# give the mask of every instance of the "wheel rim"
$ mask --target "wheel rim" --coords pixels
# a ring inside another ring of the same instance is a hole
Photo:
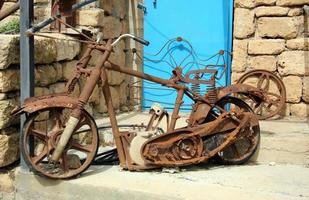
[[[241,162],[249,157],[251,157],[255,151],[258,145],[260,136],[259,127],[259,126],[252,127],[250,126],[246,128],[245,128],[243,132],[240,137],[228,146],[224,148],[221,152],[217,153],[220,158],[220,159],[226,162],[232,162],[234,163]],[[253,112],[251,108],[244,102],[238,99],[230,97],[229,97],[222,100],[218,103],[218,105],[226,110],[232,109],[238,111],[242,110],[246,112]]]
[[[244,74],[238,81],[238,83],[247,84],[255,87],[261,90],[266,97],[265,101],[259,103],[255,102],[251,99],[243,95],[239,95],[241,99],[245,101],[253,110],[259,119],[266,119],[274,116],[280,113],[284,106],[286,99],[286,90],[284,85],[282,81],[274,74],[268,71],[264,70],[253,70],[248,73]]]
[[[86,111],[82,111],[80,119],[61,157],[57,163],[50,163],[50,157],[56,146],[63,131],[71,109],[63,108],[49,108],[49,109],[35,113],[31,117],[27,123],[25,123],[22,147],[22,153],[28,165],[37,172],[42,175],[52,178],[68,178],[73,177],[81,173],[89,167],[96,154],[98,146],[98,135],[96,125],[93,119]]]

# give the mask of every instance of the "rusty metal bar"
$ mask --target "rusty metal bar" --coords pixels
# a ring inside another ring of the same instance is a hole
[[[183,101],[184,91],[182,88],[182,90],[178,90],[177,98],[176,99],[175,103],[175,107],[172,114],[171,118],[171,122],[170,124],[167,132],[173,131],[175,128],[176,122],[178,118],[179,120],[179,113],[181,105],[182,103],[183,105]]]
[[[130,75],[143,79],[161,84],[166,86],[175,88],[176,89],[186,89],[186,87],[182,85],[178,84],[176,84],[171,80],[162,79],[157,77],[152,76],[148,74],[136,71],[131,69],[127,67],[123,67],[115,64],[109,61],[106,61],[104,65],[106,68],[111,70],[116,71]]]

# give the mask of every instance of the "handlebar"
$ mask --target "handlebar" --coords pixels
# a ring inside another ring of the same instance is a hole
[[[142,38],[137,37],[131,34],[124,34],[122,35],[115,40],[111,45],[114,46],[122,39],[127,37],[131,38],[136,41],[144,45],[148,46],[150,43],[149,41],[145,40]]]

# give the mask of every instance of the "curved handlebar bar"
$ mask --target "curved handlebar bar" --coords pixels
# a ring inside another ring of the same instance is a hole
[[[145,40],[142,38],[137,37],[131,34],[124,34],[122,35],[115,40],[111,45],[114,46],[122,39],[127,37],[131,38],[136,41],[144,45],[148,46],[150,43],[149,41]]]

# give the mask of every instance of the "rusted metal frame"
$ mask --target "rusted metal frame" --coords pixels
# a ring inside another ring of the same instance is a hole
[[[161,84],[168,87],[171,87],[179,91],[179,90],[183,90],[183,92],[187,94],[189,93],[193,94],[193,95],[195,99],[192,100],[196,101],[199,100],[209,105],[211,105],[211,104],[208,99],[196,93],[185,86],[184,85],[175,83],[175,80],[171,79],[168,80],[155,77],[145,73],[136,71],[131,69],[127,67],[120,66],[110,61],[106,61],[104,65],[107,69],[130,75],[143,79]],[[224,109],[218,106],[215,108],[218,108],[222,113],[226,112]],[[193,96],[188,96],[191,97]]]
[[[180,118],[179,114],[180,108],[183,103],[184,89],[180,89],[179,91],[178,89],[177,97],[175,102],[175,106],[171,117],[171,121],[169,126],[167,132],[173,131],[175,129],[176,121]]]
[[[112,48],[110,45],[112,41],[113,40],[108,40],[107,44],[108,50],[105,51],[102,56],[100,56],[98,61],[95,67],[91,71],[90,76],[88,77],[84,87],[79,97],[80,106],[72,112],[72,116],[78,118],[79,118],[79,112],[85,103],[87,102],[91,95],[93,90],[100,79],[101,71],[105,62],[108,58],[112,50]]]
[[[186,86],[179,84],[177,84],[171,80],[162,79],[157,77],[152,76],[148,74],[136,71],[131,69],[127,67],[120,66],[111,62],[112,61],[106,61],[104,65],[107,69],[115,71],[137,77],[143,79],[161,84],[168,87],[171,87],[175,89],[181,89],[186,90],[187,88]]]
[[[60,94],[44,95],[44,96],[28,98],[24,103],[22,107],[16,109],[11,112],[12,115],[17,115],[23,113],[33,113],[39,110],[43,110],[50,107],[62,107],[73,108],[77,106],[78,102],[76,98],[68,96],[67,95],[66,93],[58,93]]]
[[[248,72],[241,76],[237,82],[239,84],[245,84],[247,79],[249,79],[253,77],[255,77],[259,78],[259,79],[256,85],[256,89],[260,91],[260,92],[263,96],[263,99],[261,101],[257,101],[257,100],[251,97],[251,92],[248,94],[250,95],[244,94],[254,101],[250,105],[256,113],[257,114],[259,119],[266,119],[272,117],[281,112],[284,106],[286,98],[286,90],[282,80],[273,73],[269,71],[260,69],[256,69],[258,70],[252,70]],[[275,84],[280,94],[276,94],[269,91],[270,81],[271,79]],[[275,107],[276,105],[276,109],[272,110],[269,109],[274,105]],[[276,97],[275,101],[271,98]],[[248,100],[247,103],[249,103]],[[267,104],[267,106],[264,105]],[[264,87],[261,86],[263,85]]]
[[[103,68],[104,63],[108,58],[112,50],[112,46],[111,45],[112,41],[110,38],[107,42],[107,49],[100,58],[97,63],[93,70],[91,70],[90,74],[86,81],[86,83],[78,99],[78,103],[76,107],[74,108],[70,114],[70,116],[66,124],[66,126],[53,153],[51,157],[51,162],[55,163],[59,161],[60,157],[66,146],[69,140],[72,135],[77,124],[80,119],[80,116],[84,106],[88,101],[96,85],[100,78],[101,73],[101,69]]]
[[[76,2],[76,0],[64,0],[66,1],[60,0],[53,0],[52,3],[53,5],[51,9],[51,15],[55,17],[58,15],[62,17],[64,21],[63,22],[65,21],[65,26],[63,28],[62,24],[64,24],[60,22],[59,18],[53,23],[51,24],[50,29],[51,30],[56,30],[59,32],[60,32],[66,28],[67,24],[74,26],[76,25],[75,18],[75,13],[76,12],[72,11],[72,7]]]
[[[113,134],[115,141],[120,162],[120,166],[124,168],[128,166],[127,164],[127,160],[126,158],[123,144],[121,140],[119,128],[117,123],[116,116],[112,101],[110,88],[109,87],[107,74],[105,69],[103,67],[101,70],[101,77],[102,85],[102,89],[106,104],[108,112]]]
[[[237,138],[241,131],[248,122],[249,122],[251,113],[243,113],[244,116],[240,123],[229,135],[224,142],[210,152],[209,151],[206,155],[198,156],[194,158],[187,160],[181,160],[177,161],[173,160],[173,161],[169,163],[165,161],[153,161],[152,163],[159,166],[181,166],[199,163],[207,161],[210,158],[219,152],[223,149],[228,145],[234,142]],[[185,137],[188,137],[201,136],[202,133],[207,131],[210,127],[207,126],[202,129],[197,131],[195,131],[188,135],[185,135]],[[154,138],[149,141],[145,144],[143,146],[143,152],[144,157],[147,154],[145,149],[146,149],[147,145],[153,141],[157,139],[158,138]],[[225,119],[227,114],[221,117],[217,122],[218,124],[222,123]],[[168,141],[163,142],[167,144]],[[174,132],[173,132],[169,134],[174,134]]]
[[[19,1],[9,8],[5,10],[1,11],[1,7],[3,6],[4,1],[3,1],[1,2],[0,3],[0,21],[4,19],[12,14],[17,11],[20,7],[20,3]]]

